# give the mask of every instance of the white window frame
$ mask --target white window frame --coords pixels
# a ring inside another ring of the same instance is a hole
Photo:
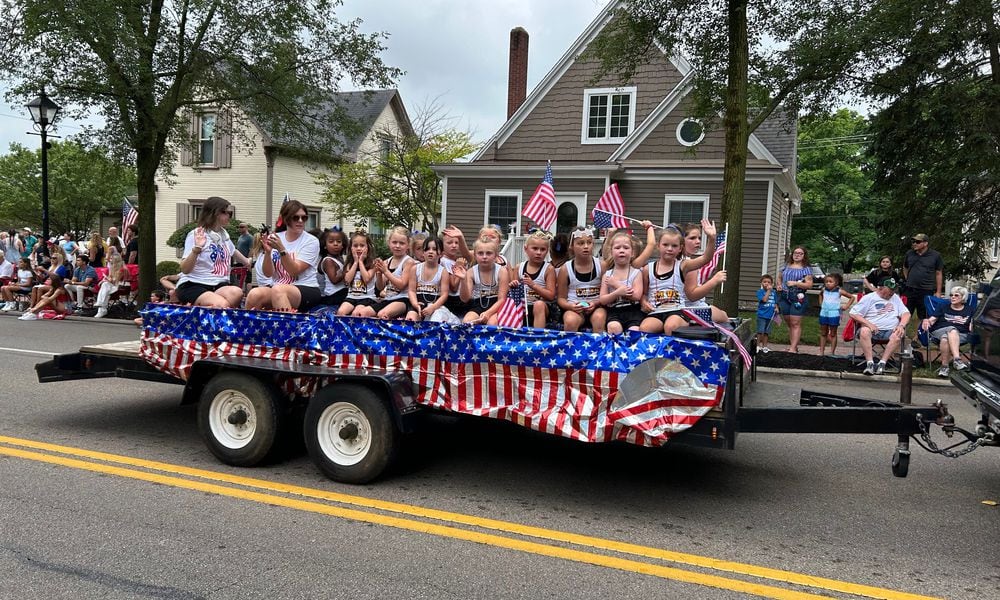
[[[707,218],[709,209],[710,199],[710,194],[666,194],[664,197],[664,203],[663,224],[669,224],[670,207],[672,202],[703,202],[702,218]],[[683,225],[681,222],[677,225]]]
[[[568,202],[576,205],[578,212],[576,226],[580,227],[586,225],[588,215],[587,208],[587,192],[557,192],[555,199],[558,213],[558,207],[562,204]]]
[[[675,135],[678,142],[685,147],[693,147],[699,144],[704,140],[706,133],[703,121],[702,120],[689,117],[680,121],[675,131]],[[701,126],[701,135],[696,141],[692,142],[685,141],[681,136],[681,131],[685,123],[690,122],[694,122]]]
[[[996,262],[1000,261],[1000,238],[993,238],[990,249],[990,262]]]
[[[632,86],[612,88],[592,88],[584,90],[582,115],[581,144],[610,144],[623,142],[635,131],[637,86]],[[589,129],[590,105],[591,98],[595,96],[608,96],[608,110],[607,121],[605,125],[605,134],[609,133],[611,125],[611,97],[615,94],[629,94],[629,109],[628,132],[624,137],[596,137],[592,138],[588,136]]]
[[[198,151],[196,164],[202,167],[206,166],[211,167],[217,165],[217,150],[216,145],[218,138],[216,129],[218,124],[218,115],[212,112],[201,113],[198,117],[197,129],[198,135]],[[212,134],[211,138],[202,137],[203,129],[203,124],[206,117],[212,117]],[[203,144],[210,141],[212,145],[212,160],[209,162],[203,162]]]
[[[517,197],[515,229],[514,235],[521,236],[522,226],[522,215],[521,217],[523,199],[522,190],[518,189],[486,189],[485,194],[483,220],[483,226],[491,224],[489,220],[491,197],[512,196]],[[504,238],[511,236],[511,231],[503,231]]]

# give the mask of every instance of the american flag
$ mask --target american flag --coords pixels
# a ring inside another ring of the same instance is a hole
[[[507,295],[498,313],[498,325],[502,327],[518,327],[522,326],[524,321],[526,312],[525,307],[525,292],[523,284],[516,284],[512,283],[509,288]]]
[[[595,227],[600,229],[617,228],[627,228],[628,222],[623,216],[625,209],[623,201],[617,183],[613,183],[608,187],[595,206],[592,212],[593,221]]]
[[[443,410],[506,420],[537,431],[588,442],[621,440],[638,445],[659,446],[718,405],[729,369],[729,354],[717,343],[634,332],[614,336],[539,329],[380,320],[376,319],[148,304],[141,312],[144,322],[139,355],[157,369],[186,381],[196,360],[207,358],[228,359],[250,357],[336,369],[367,370],[406,374],[413,382],[415,403]],[[281,387],[286,393],[311,392],[328,382],[320,377],[288,376]],[[644,363],[659,360],[677,376],[643,378]],[[616,403],[631,372],[639,370],[630,387],[646,380],[645,391],[640,384],[627,399]]]
[[[699,270],[699,282],[706,282],[712,275],[718,264],[720,256],[726,251],[726,232],[723,231],[718,234],[716,241],[716,247],[709,262]]]
[[[541,228],[546,230],[550,229],[556,220],[557,208],[555,200],[551,162],[548,162],[543,179],[521,213],[532,220]]]
[[[732,341],[743,359],[743,367],[749,369],[752,361],[751,356],[745,346],[734,332],[717,324],[712,320],[711,313],[711,308],[707,309],[684,309],[682,312],[688,319],[703,327],[715,328]]]
[[[138,212],[125,197],[122,205],[122,234],[124,243],[127,245],[130,241],[132,237],[132,233],[129,226],[137,223]]]

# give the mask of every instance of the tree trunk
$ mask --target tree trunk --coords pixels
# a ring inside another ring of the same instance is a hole
[[[726,110],[724,120],[726,134],[721,217],[718,226],[720,233],[728,225],[728,236],[726,240],[726,260],[727,280],[722,293],[716,294],[716,304],[731,316],[737,316],[742,255],[742,228],[748,136],[748,55],[747,0],[730,0],[727,7],[729,40],[726,101]],[[710,252],[715,249],[705,249]]]
[[[137,299],[140,306],[144,305],[148,298],[150,293],[157,285],[156,269],[155,188],[155,178],[158,161],[151,148],[138,151],[136,163],[138,196],[138,223],[140,232],[139,241],[139,289]]]

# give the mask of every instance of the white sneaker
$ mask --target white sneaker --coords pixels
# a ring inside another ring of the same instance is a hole
[[[880,361],[877,365],[875,371],[875,375],[880,375],[884,374],[886,366],[886,362],[884,361]]]
[[[764,346],[760,348],[760,351],[766,354],[767,353],[771,352],[770,351],[769,347]]]
[[[949,369],[947,366],[943,366],[938,370],[937,375],[938,377],[947,378],[949,375]]]
[[[0,311],[7,312],[15,309],[16,306],[14,302],[7,302],[3,304],[2,308],[0,308]]]
[[[963,360],[959,358],[953,359],[952,366],[953,368],[960,371],[968,368],[968,364]]]
[[[36,313],[28,311],[30,312],[26,312],[19,317],[19,320],[23,320],[27,321],[32,320],[37,320],[38,316]]]
[[[100,307],[94,316],[94,318],[102,318],[106,316],[107,314],[107,309],[104,307]]]
[[[873,361],[868,361],[864,370],[862,374],[870,376],[874,374],[875,370],[875,366]]]

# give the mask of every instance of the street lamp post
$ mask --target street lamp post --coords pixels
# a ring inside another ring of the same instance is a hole
[[[41,193],[42,207],[42,244],[46,244],[50,236],[48,206],[48,180],[47,151],[50,145],[47,141],[48,129],[53,123],[60,110],[59,106],[48,97],[43,89],[40,95],[26,105],[29,110],[34,124],[34,128],[41,137],[42,143],[41,147],[42,189]]]

